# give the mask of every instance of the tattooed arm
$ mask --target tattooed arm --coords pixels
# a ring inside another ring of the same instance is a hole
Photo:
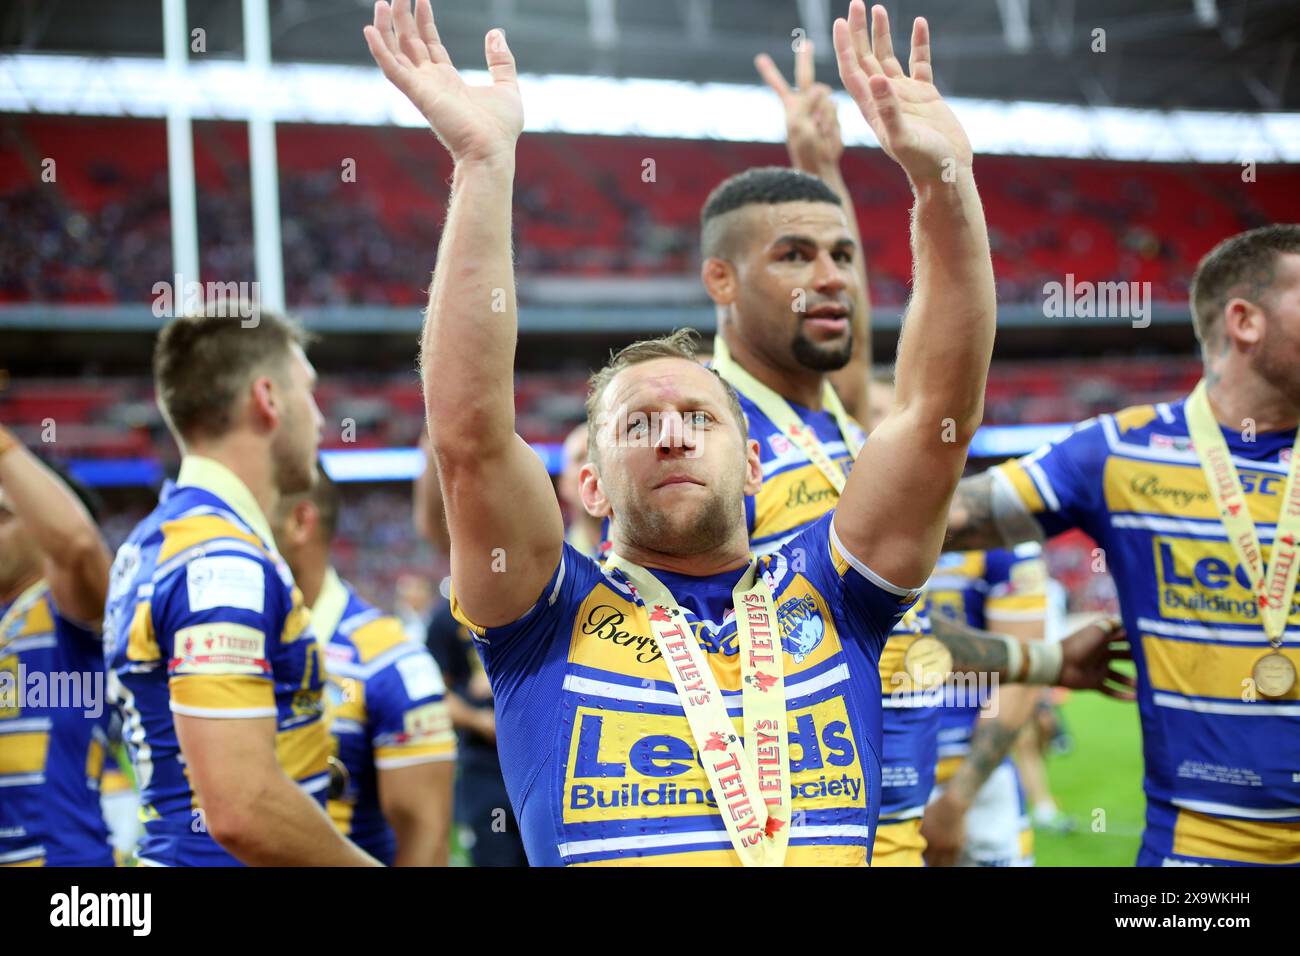
[[[1016,637],[979,630],[942,615],[931,615],[932,632],[953,654],[953,671],[997,674],[999,682],[1063,686],[1072,689],[1095,690],[1119,699],[1133,700],[1133,694],[1123,689],[1135,687],[1134,678],[1113,669],[1114,661],[1130,659],[1125,631],[1116,620],[1103,618],[1077,630],[1057,644],[1021,640]]]
[[[968,753],[956,773],[945,786],[941,794],[928,805],[924,814],[921,832],[927,843],[925,858],[928,866],[951,866],[956,864],[965,841],[965,816],[980,788],[1005,757],[1018,736],[1018,729],[999,718],[992,718],[985,714],[977,722]]]
[[[963,478],[959,483],[950,504],[944,551],[984,550],[1003,547],[1010,548],[1021,543],[1044,540],[1043,530],[1034,518],[1015,498],[1014,492],[1000,485],[991,471]]]
[[[964,817],[979,789],[1005,757],[1032,711],[1036,697],[1029,686],[1015,686],[1010,682],[1023,680],[1024,684],[1056,684],[1077,689],[1094,689],[1117,699],[1134,700],[1135,678],[1114,669],[1113,662],[1131,658],[1123,629],[1114,619],[1103,619],[1083,627],[1055,645],[1027,639],[1030,634],[1004,635],[980,631],[939,614],[931,617],[932,632],[954,655],[954,672],[985,672],[998,674],[999,687],[997,716],[987,712],[979,718],[968,756],[940,796],[927,807],[921,830],[929,845],[925,856],[930,866],[954,865],[964,841]]]
[[[997,673],[999,681],[1012,681],[1016,677],[1009,672],[1012,655],[1011,646],[1002,636],[973,627],[942,614],[933,614],[930,619],[933,635],[947,647],[953,658],[953,672]]]

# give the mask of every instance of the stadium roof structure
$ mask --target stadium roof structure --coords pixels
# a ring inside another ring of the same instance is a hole
[[[973,99],[1042,101],[1094,107],[1127,106],[1159,110],[1300,111],[1300,8],[1294,0],[891,0],[896,48],[904,48],[911,18],[924,13],[933,27],[937,80],[947,94]],[[792,42],[802,35],[814,39],[821,76],[834,76],[829,24],[847,8],[847,0],[443,0],[434,4],[440,32],[457,63],[480,67],[483,34],[492,26],[505,26],[521,68],[531,73],[672,79],[703,83],[756,83],[752,56],[765,50],[788,68]],[[163,53],[161,5],[149,0],[9,0],[0,14],[0,50],[15,52],[157,57]],[[272,61],[371,65],[359,29],[370,18],[371,0],[270,0]],[[189,28],[203,30],[206,58],[242,58],[241,0],[188,0]]]

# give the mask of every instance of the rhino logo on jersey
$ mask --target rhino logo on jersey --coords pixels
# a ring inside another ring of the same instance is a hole
[[[783,649],[793,657],[795,663],[801,663],[814,652],[824,638],[825,624],[811,596],[805,596],[788,599],[777,609],[777,614]]]

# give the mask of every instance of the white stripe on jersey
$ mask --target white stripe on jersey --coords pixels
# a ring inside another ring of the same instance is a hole
[[[1260,700],[1249,702],[1237,702],[1218,700],[1208,700],[1188,698],[1171,692],[1158,691],[1153,693],[1153,703],[1160,706],[1202,713],[1260,717],[1300,716],[1300,704],[1277,704]]]

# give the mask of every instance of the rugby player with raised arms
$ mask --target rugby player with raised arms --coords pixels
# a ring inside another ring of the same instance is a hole
[[[105,692],[105,665],[98,630],[109,578],[109,556],[89,508],[60,477],[23,446],[7,428],[0,425],[0,866],[113,866],[114,860],[100,804],[100,786],[110,717]],[[57,687],[76,688],[76,699],[63,699]]]
[[[796,51],[794,89],[767,55],[755,59],[760,73],[777,94],[785,111],[788,149],[793,168],[755,168],[730,177],[713,190],[701,213],[702,280],[716,308],[719,332],[714,344],[713,368],[737,390],[751,439],[758,445],[764,483],[745,502],[753,552],[771,554],[833,509],[866,436],[848,408],[867,405],[870,329],[866,271],[851,198],[840,171],[843,146],[829,87],[814,82],[812,47],[805,40]],[[882,656],[882,795],[872,865],[920,866],[926,846],[920,823],[934,782],[941,707],[950,696],[934,685],[944,674],[920,676],[914,664],[931,657],[940,671],[951,654],[956,669],[1003,681],[1029,677],[1042,684],[1058,681],[1067,656],[1098,645],[1106,636],[1099,628],[1085,629],[1056,654],[1022,645],[1037,665],[1020,674],[1011,661],[1020,635],[992,635],[937,622],[919,608],[899,623]],[[894,76],[903,69],[891,52],[884,11],[877,7],[875,28],[882,69]],[[866,40],[866,8],[855,4],[849,10],[850,33]],[[892,378],[874,423],[884,419],[895,402]],[[798,640],[787,632],[795,620],[778,610],[782,632],[797,647]],[[879,402],[882,385],[872,382],[869,396]]]
[[[514,430],[513,355],[517,331],[510,243],[510,215],[516,143],[524,121],[512,55],[500,30],[485,37],[491,86],[465,86],[439,39],[427,0],[414,13],[404,4],[378,3],[366,43],[387,77],[420,109],[455,161],[450,209],[434,272],[421,355],[428,423],[449,521],[455,613],[475,632],[496,697],[499,742],[507,785],[533,864],[861,865],[868,858],[879,787],[878,656],[888,631],[912,602],[939,554],[946,508],[979,418],[996,313],[988,243],[965,134],[930,82],[928,27],[919,19],[913,29],[912,78],[888,76],[842,20],[834,28],[842,78],[890,155],[904,167],[915,193],[916,294],[899,353],[899,400],[862,454],[836,509],[768,558],[751,562],[743,498],[761,485],[759,457],[733,389],[695,361],[690,334],[630,345],[593,378],[588,404],[590,457],[581,474],[587,512],[609,518],[612,549],[604,569],[564,543],[560,510],[543,464]],[[799,619],[799,653],[791,653],[777,631],[777,604]],[[944,158],[955,158],[956,176],[944,181]]]
[[[1190,310],[1204,360],[1204,378],[1186,399],[1131,408],[1082,423],[1067,438],[962,483],[952,505],[949,546],[954,549],[1006,547],[1080,527],[1099,543],[1116,586],[1124,623],[1133,640],[1144,754],[1147,812],[1138,865],[1300,865],[1300,717],[1295,590],[1300,532],[1300,450],[1296,445],[1300,403],[1300,225],[1272,225],[1227,238],[1201,259],[1192,282]]]

